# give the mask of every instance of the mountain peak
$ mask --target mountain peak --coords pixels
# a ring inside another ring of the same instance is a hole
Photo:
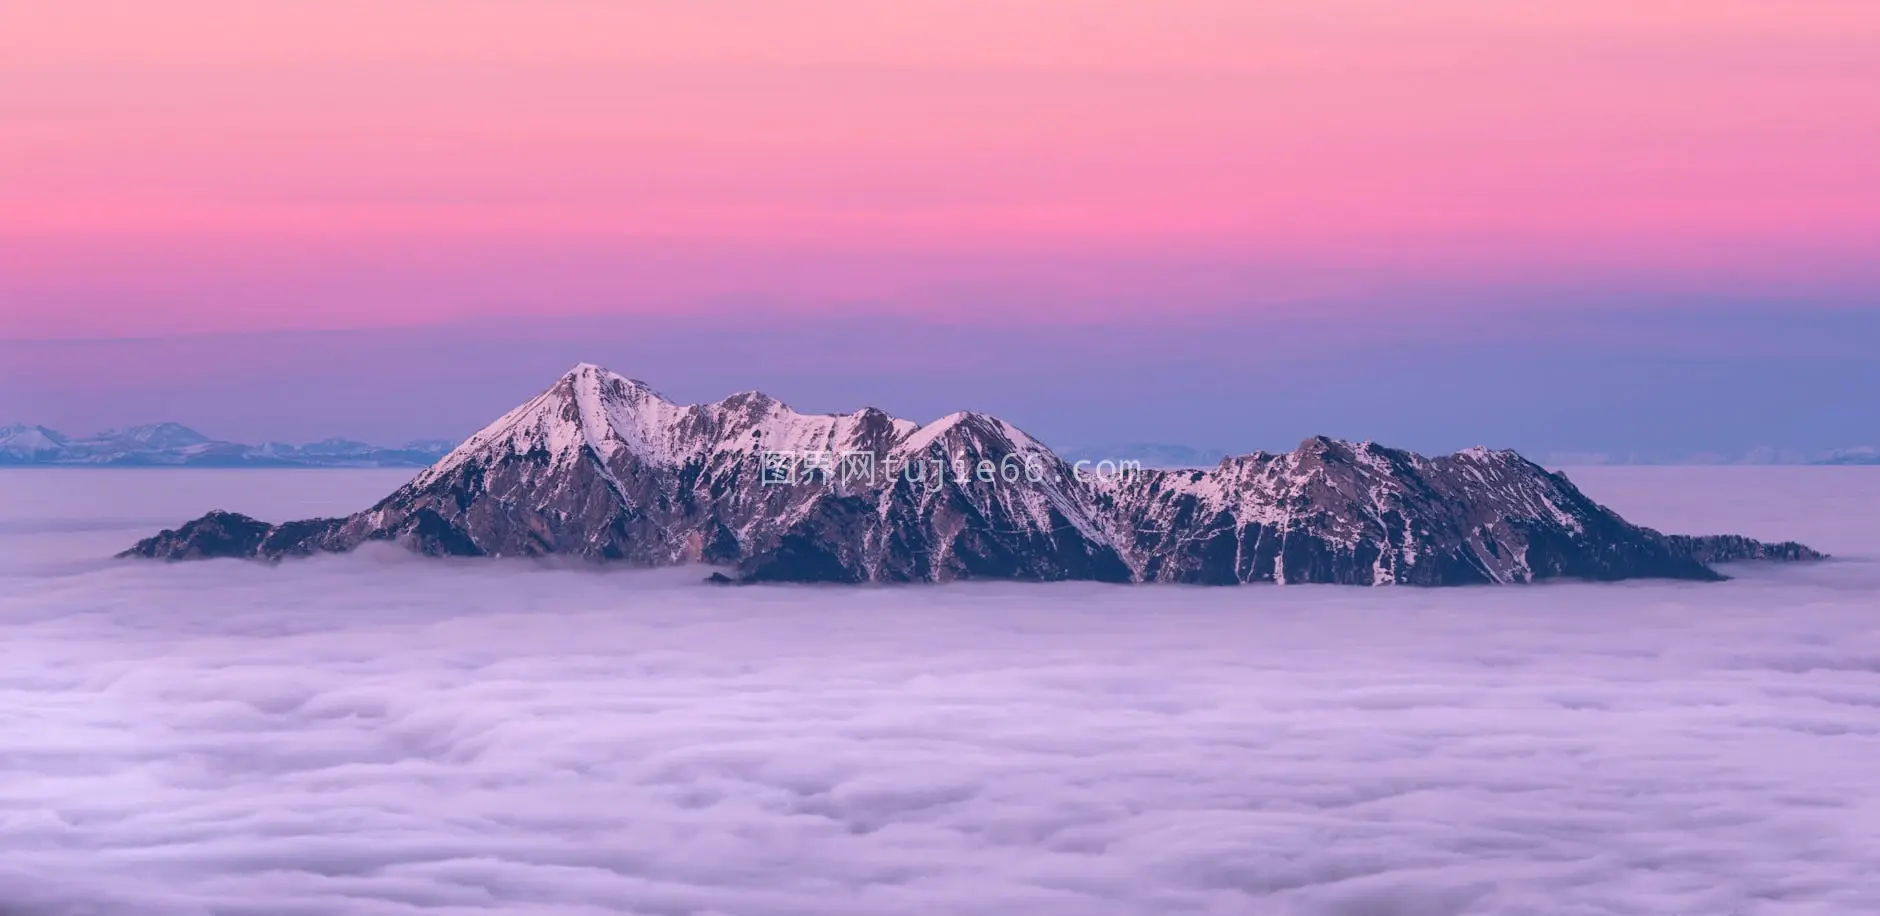
[[[313,519],[276,526],[217,517],[145,540],[129,552],[143,557],[280,556],[349,549],[369,541],[395,540],[427,553],[458,555],[568,554],[651,565],[700,562],[735,566],[741,581],[938,581],[954,578],[1229,583],[1461,584],[1527,582],[1551,578],[1720,578],[1706,563],[1740,559],[1817,557],[1805,547],[1732,538],[1675,538],[1629,524],[1558,477],[1510,452],[1476,450],[1437,460],[1372,444],[1312,436],[1292,454],[1225,459],[1214,470],[1145,471],[1108,481],[1084,481],[1037,440],[993,415],[960,411],[920,427],[878,412],[803,415],[754,392],[703,405],[677,406],[638,381],[583,363],[374,506],[344,519]],[[812,452],[821,471],[804,480],[795,473]],[[829,478],[832,454],[854,475]]]
[[[667,400],[644,381],[624,375],[596,364],[584,362],[576,365],[561,377],[561,381],[570,383],[578,390],[604,391],[617,396],[637,397],[649,395],[662,401]]]
[[[926,450],[936,443],[954,440],[963,435],[976,440],[992,440],[996,445],[1000,439],[1010,450],[1039,451],[1047,450],[1043,444],[1015,426],[995,416],[973,411],[959,411],[945,416],[912,430],[897,446],[900,451],[911,453]]]
[[[781,401],[761,391],[753,389],[734,393],[717,402],[718,406],[727,410],[754,415],[760,415],[781,407],[788,409]]]
[[[67,447],[67,441],[61,434],[42,426],[28,426],[21,423],[0,427],[0,456],[19,460],[32,461],[59,454]]]
[[[174,422],[159,423],[133,426],[107,432],[97,438],[112,439],[157,448],[177,448],[206,443],[213,441],[210,437],[182,424]]]
[[[561,467],[579,459],[585,451],[604,462],[623,449],[650,463],[674,464],[663,435],[674,427],[675,414],[686,410],[665,399],[645,383],[591,363],[580,363],[535,397],[474,434],[417,478],[421,482],[435,479],[467,463],[502,455],[547,454],[553,466]]]
[[[581,361],[561,376],[566,379],[571,379],[584,377],[627,378],[623,375],[598,364]]]

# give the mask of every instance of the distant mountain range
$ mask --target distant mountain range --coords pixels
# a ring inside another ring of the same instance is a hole
[[[1806,452],[1799,450],[1762,447],[1739,453],[1705,452],[1674,455],[1648,453],[1582,452],[1557,451],[1545,454],[1542,459],[1544,464],[1554,467],[1617,465],[1624,466],[1659,465],[1678,466],[1719,465],[1756,466],[1782,465],[1786,466],[1805,465],[1829,466],[1880,465],[1880,450],[1869,445],[1819,452]]]
[[[428,467],[449,452],[454,443],[443,440],[416,440],[392,447],[333,437],[301,446],[273,441],[252,445],[214,439],[180,423],[166,422],[113,430],[86,437],[69,436],[43,426],[16,424],[0,426],[0,466],[371,468],[376,467]],[[1538,461],[1548,467],[1753,465],[1880,466],[1880,447],[1859,446],[1814,453],[1765,447],[1738,453],[1705,452],[1674,455],[1632,452],[1556,451],[1543,454]],[[1167,443],[1135,442],[1117,444],[1074,446],[1056,450],[1056,455],[1068,464],[1108,462],[1150,469],[1213,468],[1232,454],[1222,450]]]
[[[1232,584],[1249,582],[1432,585],[1515,583],[1549,579],[1722,578],[1709,564],[1750,559],[1797,560],[1821,556],[1804,546],[1728,536],[1680,537],[1633,525],[1581,493],[1569,480],[1509,451],[1478,448],[1432,458],[1378,445],[1312,437],[1288,453],[1233,456],[1208,467],[1091,474],[998,417],[962,411],[922,425],[869,407],[846,414],[803,414],[755,390],[707,404],[675,404],[640,381],[585,363],[474,435],[387,497],[351,516],[270,523],[219,510],[141,541],[124,555],[168,559],[239,557],[274,560],[392,541],[425,554],[459,556],[569,556],[647,566],[696,563],[717,567],[716,581],[897,582],[996,579]]]
[[[42,426],[14,425],[0,426],[0,466],[211,467],[312,467],[317,468],[426,467],[450,451],[451,442],[416,440],[395,448],[336,438],[303,445],[269,442],[257,446],[214,439],[178,423],[159,423],[109,431],[88,437],[72,437]]]
[[[1861,447],[1851,449],[1839,450],[1821,458],[1813,463],[1828,465],[1880,465],[1880,450],[1873,447]]]

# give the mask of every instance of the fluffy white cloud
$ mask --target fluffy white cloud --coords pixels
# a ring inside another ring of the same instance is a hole
[[[428,561],[383,551],[279,565],[102,563],[90,558],[125,532],[20,513],[0,533],[0,589],[0,915],[298,916],[302,914],[957,914],[1391,916],[1840,914],[1880,912],[1880,564],[1856,562],[1755,573],[1731,583],[1412,590],[965,585],[936,588],[709,588],[693,572],[596,572],[511,563]]]

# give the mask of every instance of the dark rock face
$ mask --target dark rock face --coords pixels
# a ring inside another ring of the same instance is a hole
[[[998,418],[963,412],[921,427],[870,408],[847,415],[806,416],[756,392],[705,405],[677,406],[638,382],[586,365],[476,435],[380,503],[354,516],[274,525],[219,512],[142,541],[125,555],[173,559],[222,556],[268,558],[348,550],[368,541],[392,541],[426,554],[460,556],[570,555],[651,566],[704,562],[729,569],[715,580],[858,583],[995,579],[1232,584],[1245,582],[1440,585],[1528,582],[1546,579],[1721,578],[1708,563],[1748,559],[1802,560],[1821,556],[1798,544],[1765,544],[1745,538],[1668,536],[1630,524],[1584,496],[1572,484],[1511,452],[1476,449],[1440,458],[1316,437],[1286,455],[1257,454],[1224,460],[1211,470],[1148,470],[1096,480]],[[796,459],[787,474],[776,457]]]
[[[304,520],[272,525],[238,513],[216,510],[173,530],[167,529],[139,543],[121,555],[175,559],[189,559],[227,557],[273,559],[289,556],[310,554],[325,549],[323,539],[346,520],[337,518]]]
[[[1699,536],[1672,535],[1666,537],[1672,550],[1699,563],[1720,563],[1765,560],[1780,561],[1801,561],[1822,559],[1823,555],[1797,542],[1766,543],[1735,535]]]
[[[241,514],[215,510],[174,530],[168,529],[138,543],[131,552],[137,555],[173,559],[224,557],[254,557],[260,555],[260,547],[275,526]]]
[[[1319,437],[1284,455],[1258,454],[1225,460],[1216,470],[1140,475],[1099,498],[1129,524],[1126,550],[1145,580],[1219,584],[1256,581],[1431,585],[1528,582],[1546,579],[1721,578],[1705,564],[1717,557],[1626,521],[1581,494],[1571,483],[1511,452],[1474,449],[1434,459],[1369,443],[1352,444]],[[1769,551],[1768,558],[1806,559],[1815,555],[1797,544],[1798,551]],[[1742,538],[1744,552],[1762,545]]]

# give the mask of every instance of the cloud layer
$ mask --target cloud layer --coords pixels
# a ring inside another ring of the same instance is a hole
[[[286,496],[271,474],[189,478],[132,506],[77,504],[75,479],[97,499],[118,478],[67,471],[65,478],[3,476],[0,596],[0,914],[72,914],[881,914],[1279,914],[1283,916],[1514,916],[1518,914],[1838,914],[1880,911],[1880,775],[1880,566],[1857,559],[1811,569],[1758,572],[1732,583],[1426,591],[970,586],[919,589],[710,589],[691,571],[645,573],[430,561],[383,551],[276,566],[106,564],[93,559],[130,524],[214,488],[276,507]],[[1880,546],[1849,505],[1834,547]]]

